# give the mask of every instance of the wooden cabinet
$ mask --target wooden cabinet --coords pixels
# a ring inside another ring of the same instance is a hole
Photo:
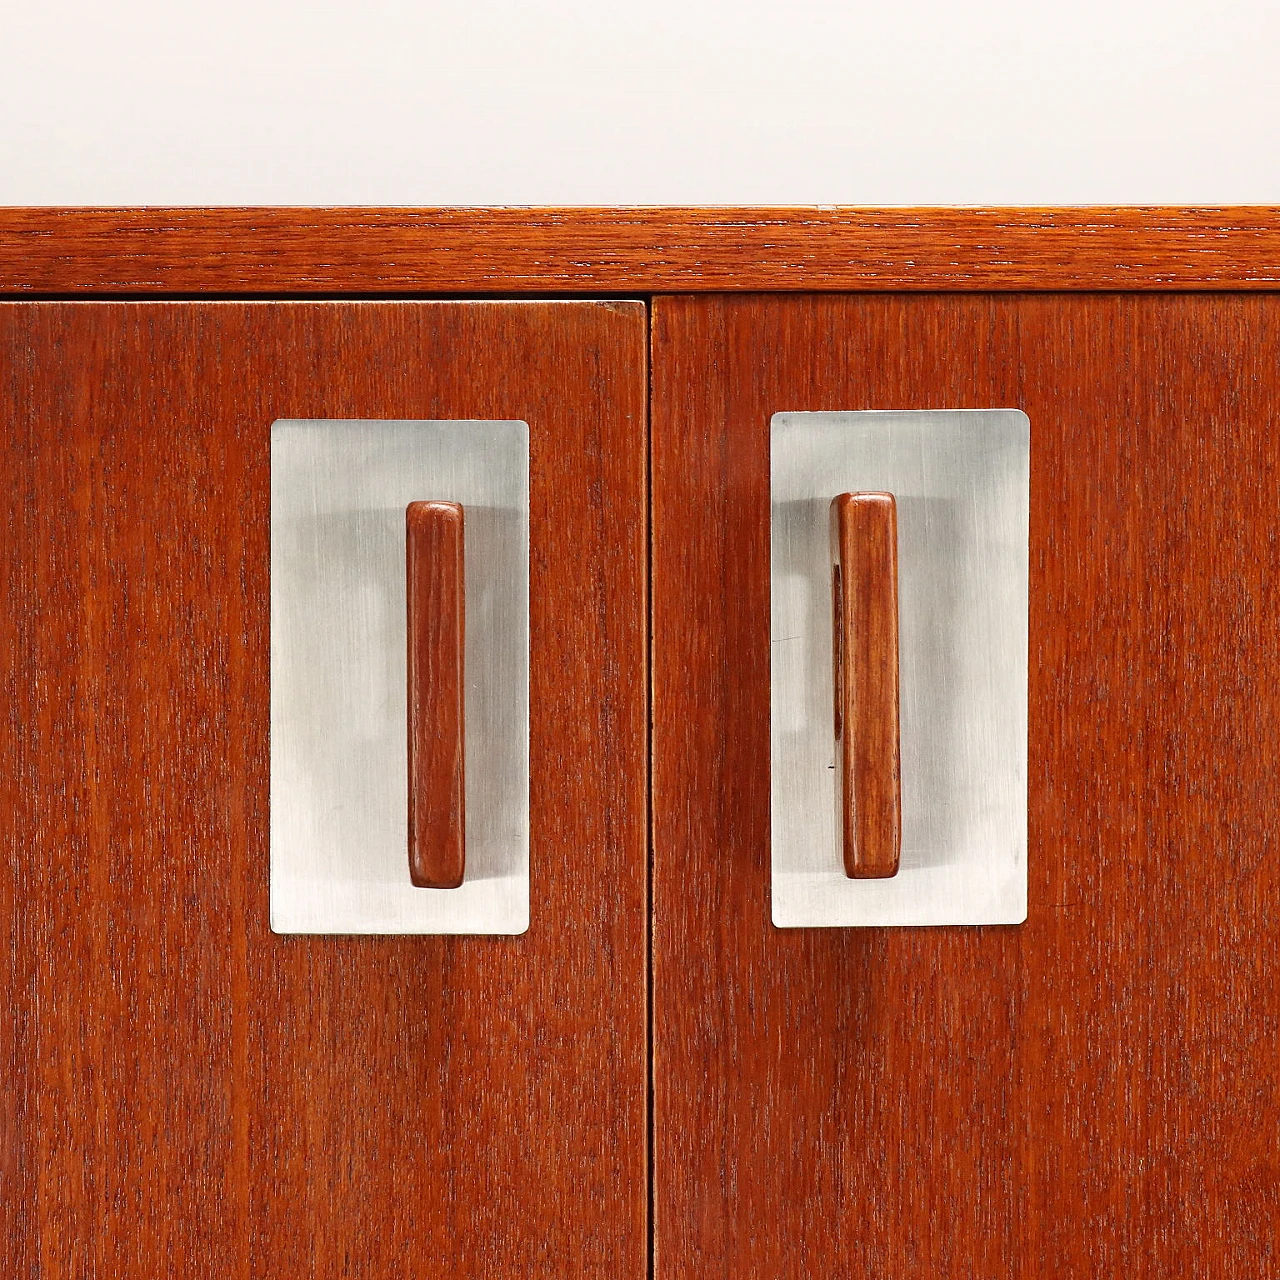
[[[154,1275],[728,1277],[1264,1276],[1279,1249],[1280,1007],[1271,970],[1280,932],[1270,753],[1280,722],[1275,661],[1280,302],[1276,211],[94,210],[0,212],[0,474],[8,500],[0,583],[3,988],[0,1207],[7,1275],[150,1277]],[[512,937],[273,936],[267,914],[269,426],[280,418],[523,419],[530,425],[531,928]],[[1024,926],[777,930],[769,911],[769,418],[784,410],[1020,408],[1031,418],[1029,912]]]

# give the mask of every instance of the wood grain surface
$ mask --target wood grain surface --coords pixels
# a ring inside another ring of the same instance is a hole
[[[56,294],[93,293],[574,293],[727,290],[893,290],[1227,289],[1280,287],[1280,209],[1269,207],[1181,208],[1159,207],[968,208],[708,207],[512,208],[272,208],[0,209],[0,292]]]
[[[901,834],[897,521],[895,496],[881,491],[838,494],[830,504],[833,612],[833,674],[836,828],[846,875],[851,878],[887,878],[898,874]]]
[[[1280,858],[1276,858],[1280,513],[1280,299],[1264,296],[676,297],[655,301],[653,356],[653,942],[656,1278],[875,1276],[879,1280],[1036,1280],[1109,1277],[1251,1280],[1280,1271]],[[1023,927],[777,930],[769,923],[769,420],[774,411],[1023,407],[1031,421],[1030,916]]]
[[[1,971],[0,1068],[4,1076],[0,1217],[6,1277],[494,1277],[643,1275],[646,1264],[646,314],[638,303],[369,304],[24,304],[0,306],[0,468],[6,505],[0,588],[0,904],[10,942]],[[274,418],[525,418],[531,437],[531,929],[521,937],[277,937],[268,931],[269,427]]]
[[[460,887],[465,875],[465,516],[461,504],[452,501],[422,500],[409,503],[406,510],[406,550],[407,662],[408,858],[411,881],[417,887],[445,889]]]

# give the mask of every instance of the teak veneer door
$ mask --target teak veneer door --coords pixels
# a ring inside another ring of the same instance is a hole
[[[1280,298],[1273,295],[989,295],[660,297],[653,311],[653,1002],[655,1277],[864,1277],[879,1280],[1192,1276],[1247,1280],[1275,1273],[1280,1252],[1280,985],[1280,861],[1276,857],[1280,507]],[[776,929],[770,922],[769,427],[779,410],[1022,408],[1031,422],[1029,919],[1019,927]]]
[[[493,1277],[643,1275],[646,1264],[646,320],[642,303],[82,303],[0,305],[0,465],[7,505],[2,608],[3,912],[14,940],[3,967],[5,1108],[0,1183],[8,1275],[49,1277]],[[268,924],[269,447],[273,419],[525,419],[531,431],[531,928],[516,937],[273,936]]]

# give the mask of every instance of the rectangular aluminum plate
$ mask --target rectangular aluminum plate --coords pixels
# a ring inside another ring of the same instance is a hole
[[[521,421],[278,421],[272,426],[271,623],[271,792],[270,875],[271,927],[276,933],[517,934],[529,923],[528,800],[528,427]],[[405,507],[420,498],[461,502],[465,515],[465,880],[458,889],[420,889],[410,883],[407,855],[406,601]]]
[[[777,413],[771,424],[771,741],[772,919],[777,926],[857,926],[1021,923],[1027,916],[1027,684],[1029,423],[1017,409]],[[844,874],[835,821],[831,585],[828,510],[836,494],[888,490],[896,496],[898,519],[902,843],[900,871],[892,879],[854,880]]]

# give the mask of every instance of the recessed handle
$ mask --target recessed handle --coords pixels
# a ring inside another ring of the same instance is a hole
[[[450,501],[414,501],[406,508],[408,799],[408,856],[412,884],[424,888],[457,888],[463,881],[465,864],[464,759],[465,706],[464,701],[465,577],[463,507]]]
[[[830,524],[832,569],[835,762],[837,824],[846,875],[851,878],[886,878],[898,874],[900,846],[899,670],[896,501],[890,492],[841,493],[830,505]]]

